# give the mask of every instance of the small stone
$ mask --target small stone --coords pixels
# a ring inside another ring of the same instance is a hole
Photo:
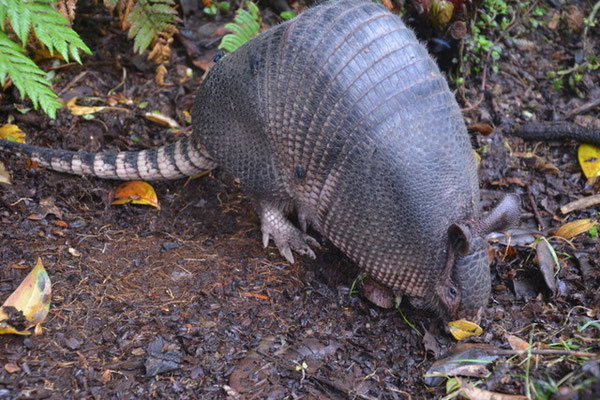
[[[179,247],[179,244],[175,242],[164,242],[161,247],[162,247],[163,250],[168,251],[175,249]]]

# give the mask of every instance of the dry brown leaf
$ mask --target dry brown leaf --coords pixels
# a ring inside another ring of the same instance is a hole
[[[12,362],[9,362],[4,365],[4,369],[10,374],[17,372],[21,370],[19,366],[16,364]]]
[[[472,400],[527,400],[527,396],[517,395],[511,395],[495,392],[480,389],[470,384],[461,381],[463,380],[458,379],[461,389],[461,393],[469,399]]]
[[[565,224],[558,228],[555,235],[566,239],[570,239],[579,234],[586,232],[598,223],[596,219],[581,219],[579,220],[573,221]]]
[[[16,289],[8,298],[0,308],[0,334],[11,334],[30,335],[27,329],[40,324],[44,321],[49,311],[51,295],[51,283],[47,273],[43,266],[40,258],[38,258],[36,265]],[[20,313],[25,320],[19,323],[25,322],[24,328],[11,326],[11,319],[16,313]]]
[[[524,351],[528,349],[530,347],[528,342],[525,341],[513,335],[507,334],[506,337],[512,349],[518,351]]]
[[[173,36],[177,31],[176,27],[172,27],[167,31],[158,33],[153,42],[152,48],[147,57],[147,59],[152,61],[156,64],[168,64],[170,60],[171,54],[172,52],[170,47],[173,41]]]
[[[115,190],[115,200],[110,204],[117,205],[128,203],[150,205],[160,210],[160,206],[157,197],[156,193],[151,185],[142,181],[129,181],[118,186]]]
[[[492,133],[494,128],[489,124],[487,123],[475,123],[467,126],[468,131],[472,131],[480,133],[483,135],[488,135]]]
[[[438,359],[441,351],[440,346],[435,336],[432,334],[427,330],[426,330],[422,341],[424,348],[426,352],[431,352],[436,360],[437,359]]]
[[[74,21],[75,17],[75,9],[77,2],[77,0],[58,0],[56,4],[56,7],[59,12],[67,19],[72,23]]]
[[[101,381],[104,385],[105,384],[111,381],[112,371],[109,369],[107,369],[102,373],[101,377]]]
[[[164,79],[167,73],[167,71],[166,67],[162,64],[156,68],[155,75],[155,81],[157,85],[162,86],[171,86],[174,84],[172,83],[165,83]]]
[[[62,221],[62,213],[60,209],[55,205],[54,201],[50,198],[45,198],[39,201],[39,205],[35,213],[28,216],[28,219],[33,220],[41,220],[45,218],[50,214],[55,216]]]
[[[472,364],[468,365],[457,365],[453,368],[445,372],[447,376],[461,376],[481,378],[487,376],[490,372],[485,365],[481,364]]]
[[[117,11],[119,18],[121,22],[121,28],[123,31],[128,30],[131,25],[128,21],[128,17],[132,9],[135,4],[135,0],[128,0],[126,1],[120,1],[117,7]]]
[[[0,183],[6,183],[4,184],[12,185],[10,173],[6,170],[5,166],[0,160]]]
[[[495,349],[491,346],[478,344],[464,343],[457,345],[448,351],[450,352],[442,359],[437,360],[427,371],[424,377],[425,384],[429,386],[436,386],[440,384],[445,380],[447,376],[466,375],[472,376],[485,373],[483,369],[474,366],[482,366],[487,370],[486,366],[497,359],[498,356],[491,354],[490,350]],[[471,366],[468,368],[461,368],[464,366]]]
[[[554,175],[558,175],[561,170],[549,161],[533,153],[529,152],[524,153],[518,152],[514,152],[513,155],[521,158],[526,166],[530,168],[533,168],[543,173],[548,173]]]
[[[51,223],[59,227],[66,228],[68,227],[68,223],[62,220],[56,219],[57,220],[52,220]]]

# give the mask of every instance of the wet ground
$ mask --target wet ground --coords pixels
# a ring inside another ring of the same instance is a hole
[[[300,257],[293,266],[286,262],[273,246],[263,250],[258,219],[238,183],[220,169],[186,184],[184,180],[153,184],[163,209],[140,206],[109,206],[116,183],[28,168],[24,160],[2,153],[2,161],[12,174],[13,186],[0,184],[0,300],[8,297],[40,256],[52,280],[52,306],[41,336],[24,337],[7,335],[0,337],[0,398],[186,398],[419,399],[444,397],[447,388],[426,386],[423,377],[435,360],[456,351],[454,340],[442,332],[427,333],[432,317],[403,303],[398,311],[377,308],[351,289],[360,271],[327,242],[315,260]],[[567,25],[574,5],[587,17],[594,5],[589,1],[556,6],[538,3],[547,13],[536,18],[543,23],[534,27],[525,8],[521,23],[510,31],[511,40],[489,36],[503,47],[496,74],[490,65],[485,74],[469,74],[457,95],[469,124],[485,124],[472,132],[473,144],[481,156],[482,201],[487,210],[504,191],[520,193],[524,212],[519,231],[514,231],[508,248],[505,237],[496,237],[491,246],[493,297],[481,323],[485,334],[468,342],[508,350],[510,334],[552,354],[521,356],[502,355],[486,368],[489,374],[478,384],[481,389],[535,398],[588,399],[600,398],[598,353],[600,349],[600,246],[597,238],[585,232],[568,241],[551,237],[564,222],[598,217],[598,206],[563,214],[559,207],[597,192],[597,185],[587,185],[576,160],[577,143],[527,143],[510,135],[510,126],[528,119],[542,121],[567,118],[582,125],[599,127],[600,78],[597,71],[586,71],[574,86],[555,87],[547,71],[565,71],[581,60],[583,32]],[[98,19],[98,24],[78,27],[94,53],[82,66],[74,65],[56,71],[62,78],[53,88],[64,98],[112,98],[129,111],[107,110],[85,120],[61,109],[55,121],[33,112],[21,114],[6,105],[0,115],[0,125],[13,118],[33,144],[73,150],[135,150],[158,146],[174,137],[164,128],[143,118],[143,112],[158,110],[184,124],[203,71],[195,70],[193,78],[179,84],[192,60],[177,42],[166,80],[177,84],[161,88],[155,84],[152,66],[141,57],[132,57],[131,42],[107,21]],[[548,237],[561,266],[550,271],[537,260],[532,238]],[[586,54],[600,50],[599,27],[586,31]],[[593,353],[597,356],[577,356],[575,351]],[[13,93],[7,92],[4,101],[10,105]],[[485,123],[497,129],[486,135]]]

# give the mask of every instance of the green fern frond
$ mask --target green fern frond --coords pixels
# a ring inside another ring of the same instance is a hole
[[[45,77],[45,72],[40,69],[33,61],[24,55],[24,50],[17,44],[10,40],[6,34],[0,31],[0,86],[4,85],[8,76],[19,91],[22,97],[28,96],[36,109],[41,106],[42,110],[52,118],[55,118],[57,109],[62,105],[56,100],[57,96],[50,88],[50,83]]]
[[[134,38],[134,51],[141,53],[147,49],[157,33],[165,31],[175,24],[177,13],[174,6],[174,0],[137,0],[126,20],[131,24],[128,34],[129,38]]]
[[[225,35],[222,40],[218,48],[223,49],[229,52],[232,52],[255,36],[259,34],[261,19],[259,10],[255,3],[247,2],[248,10],[238,9],[233,23],[226,24],[225,28],[229,29],[232,33]]]
[[[0,85],[4,85],[8,76],[22,96],[30,98],[35,108],[41,107],[43,111],[51,117],[55,119],[56,111],[62,105],[56,100],[57,96],[51,89],[51,84],[46,78],[46,73],[24,54],[24,47],[28,40],[31,32],[47,47],[51,54],[56,50],[67,63],[71,57],[81,64],[79,50],[91,55],[90,50],[74,31],[70,27],[69,21],[50,5],[57,0],[0,0]],[[21,42],[21,46],[11,40],[5,32],[7,21]]]
[[[50,5],[57,0],[1,0],[0,5],[0,29],[5,30],[5,21],[7,17],[15,33],[23,46],[26,44],[31,28],[39,40],[47,47],[51,54],[57,51],[67,63],[71,57],[80,63],[79,50],[91,55],[90,50],[74,31],[70,28],[69,21]]]

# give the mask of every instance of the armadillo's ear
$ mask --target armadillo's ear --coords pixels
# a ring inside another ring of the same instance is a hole
[[[452,224],[448,230],[448,234],[449,240],[456,252],[462,257],[466,256],[469,252],[471,241],[471,232],[469,228],[465,225],[459,224]]]
[[[507,194],[494,209],[491,210],[481,221],[479,227],[482,235],[486,235],[492,232],[504,231],[517,224],[520,218],[520,199],[518,195],[514,194]]]

